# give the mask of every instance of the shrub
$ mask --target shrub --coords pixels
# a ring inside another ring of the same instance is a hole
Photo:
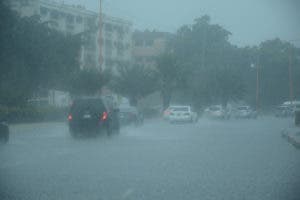
[[[67,109],[65,108],[59,108],[51,106],[33,107],[34,106],[18,107],[14,107],[0,106],[0,120],[3,121],[7,121],[12,123],[25,122],[30,122],[51,121],[58,121],[64,120],[64,119],[67,114]]]

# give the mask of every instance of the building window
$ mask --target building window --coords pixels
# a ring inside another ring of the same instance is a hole
[[[113,28],[111,24],[105,24],[105,30],[108,32],[112,32],[113,30]]]
[[[50,24],[52,28],[58,28],[59,26],[59,24],[55,21],[51,21]]]
[[[123,57],[124,55],[124,51],[122,51],[118,50],[117,53],[117,54],[119,57]]]
[[[117,42],[117,55],[121,57],[122,56],[124,55],[124,45],[123,44],[119,42],[118,44]]]
[[[113,49],[112,51],[113,45],[113,44],[111,40],[106,39],[105,42],[105,54],[107,57],[111,57],[112,55],[112,53]]]
[[[64,18],[66,15],[64,12],[58,12],[60,17]]]
[[[81,24],[83,20],[84,19],[80,16],[77,16],[76,18],[76,22],[79,24]]]
[[[105,48],[105,56],[111,58],[112,56],[112,48],[107,46]]]
[[[67,23],[74,23],[74,16],[70,14],[69,13],[66,17]]]
[[[143,62],[143,57],[136,57],[136,61],[139,62]]]
[[[21,0],[21,5],[22,7],[27,6],[29,6],[30,5],[29,0],[23,0],[22,2]]]
[[[130,29],[128,27],[124,27],[124,30],[125,34],[128,34]]]
[[[153,40],[146,40],[145,45],[148,46],[152,46],[153,44]]]
[[[91,27],[94,27],[95,25],[95,20],[92,18],[88,18],[87,21],[87,25]]]
[[[107,67],[112,67],[114,63],[111,59],[106,59],[105,63]]]
[[[105,45],[106,47],[110,47],[111,49],[112,45],[112,41],[107,39],[105,41]]]
[[[86,44],[85,45],[86,49],[90,50],[91,51],[95,51],[96,49],[96,45],[93,43],[88,43]]]
[[[60,18],[59,17],[59,12],[55,10],[52,10],[50,13],[51,18],[56,19]]]
[[[47,15],[48,13],[48,9],[44,7],[40,7],[40,14],[43,15]]]
[[[136,40],[135,42],[135,46],[143,46],[143,41],[141,40]]]
[[[74,30],[74,26],[72,25],[66,25],[67,30],[69,31],[73,31]]]

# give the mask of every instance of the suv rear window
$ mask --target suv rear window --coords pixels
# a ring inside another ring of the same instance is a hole
[[[102,100],[100,99],[78,99],[74,101],[72,106],[71,107],[71,113],[75,113],[73,114],[79,113],[86,110],[97,113],[105,111],[106,109],[104,105]]]

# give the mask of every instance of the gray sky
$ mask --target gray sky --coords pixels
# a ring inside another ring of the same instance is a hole
[[[127,19],[133,22],[135,29],[154,29],[162,31],[175,32],[182,24],[191,24],[195,18],[199,17],[205,14],[211,15],[212,23],[217,23],[221,25],[232,33],[231,40],[234,44],[241,45],[250,45],[257,44],[262,41],[268,39],[272,39],[276,37],[286,40],[299,40],[293,43],[300,46],[300,0],[186,0],[184,1],[168,0],[103,0],[104,12],[111,15]],[[99,7],[99,0],[63,0],[68,3],[85,5],[89,9],[97,11]]]

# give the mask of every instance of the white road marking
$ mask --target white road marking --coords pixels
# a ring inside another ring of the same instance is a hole
[[[134,189],[130,188],[129,189],[128,188],[122,196],[122,199],[126,199],[132,195],[134,191]]]

